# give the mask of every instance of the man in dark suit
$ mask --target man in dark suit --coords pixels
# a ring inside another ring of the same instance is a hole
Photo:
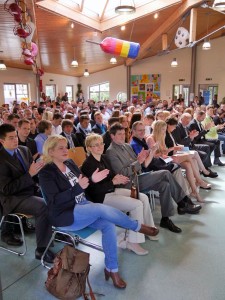
[[[97,111],[96,113],[95,111],[94,118],[95,124],[92,128],[92,130],[93,132],[101,135],[105,133],[107,131],[107,127],[104,123],[103,125],[103,117],[101,113],[102,112]]]
[[[79,143],[79,146],[83,146],[85,150],[85,141],[86,137],[90,132],[91,134],[91,130],[89,129],[90,119],[88,115],[84,115],[80,116],[80,124],[75,135]]]
[[[214,164],[220,166],[224,166],[225,164],[224,164],[220,161],[219,157],[221,157],[220,148],[220,142],[218,139],[212,140],[214,139],[206,139],[205,137],[206,133],[208,133],[212,125],[211,123],[207,123],[204,129],[201,123],[205,118],[206,115],[204,111],[196,111],[195,116],[194,120],[193,118],[192,120],[188,126],[188,130],[191,132],[191,131],[195,130],[199,133],[198,134],[194,139],[194,143],[197,144],[205,144],[209,146],[210,148],[210,155],[214,150]]]
[[[183,113],[180,118],[175,130],[172,133],[173,136],[176,143],[182,145],[198,152],[200,156],[205,167],[209,170],[210,174],[205,176],[207,177],[211,177],[213,178],[218,176],[216,172],[212,172],[208,167],[212,166],[210,156],[211,154],[209,145],[205,144],[198,144],[194,142],[194,138],[198,136],[199,132],[195,129],[191,131],[188,130],[187,127],[191,121],[192,117],[189,113]]]
[[[4,124],[0,126],[0,140],[2,147],[0,150],[0,200],[4,215],[11,213],[19,213],[30,214],[35,217],[36,229],[36,237],[37,247],[35,253],[36,259],[40,259],[46,248],[51,236],[51,227],[48,220],[48,210],[45,202],[42,198],[35,195],[35,188],[36,186],[33,177],[38,174],[38,173],[45,164],[41,161],[34,163],[31,154],[28,148],[23,146],[18,146],[18,137],[15,129],[16,128],[9,124]],[[13,241],[13,235],[14,234],[2,231],[1,238],[3,241],[9,244]],[[54,254],[50,251],[48,251],[44,259],[48,262],[52,262],[54,258]]]

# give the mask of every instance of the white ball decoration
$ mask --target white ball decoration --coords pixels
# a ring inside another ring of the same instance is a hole
[[[183,27],[179,27],[177,30],[175,37],[175,41],[174,39],[175,44],[178,48],[182,48],[188,45],[189,41],[189,33],[187,29]]]

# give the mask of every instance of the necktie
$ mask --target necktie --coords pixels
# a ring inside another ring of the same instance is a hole
[[[15,149],[13,156],[22,167],[24,170],[25,171],[27,171],[27,169],[23,159],[19,152],[16,150]]]
[[[68,137],[67,136],[70,148],[74,148],[74,144],[71,136],[69,134]]]
[[[201,132],[203,129],[201,123],[202,122],[197,123],[199,124],[199,128]]]

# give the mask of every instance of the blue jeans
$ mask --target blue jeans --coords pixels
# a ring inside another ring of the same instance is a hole
[[[102,232],[102,244],[103,250],[105,254],[105,265],[107,269],[114,272],[118,272],[117,247],[117,243],[115,225],[128,229],[135,231],[139,231],[141,225],[137,221],[130,218],[125,214],[117,209],[103,204],[93,203],[86,200],[75,205],[74,212],[74,223],[69,226],[64,227],[60,227],[60,229],[71,231],[79,230],[88,227],[103,231]]]

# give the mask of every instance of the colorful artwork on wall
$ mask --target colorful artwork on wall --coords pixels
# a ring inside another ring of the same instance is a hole
[[[143,74],[141,75],[131,75],[131,98],[133,103],[137,103],[138,101],[151,102],[151,101],[160,99],[161,76],[161,74]]]

